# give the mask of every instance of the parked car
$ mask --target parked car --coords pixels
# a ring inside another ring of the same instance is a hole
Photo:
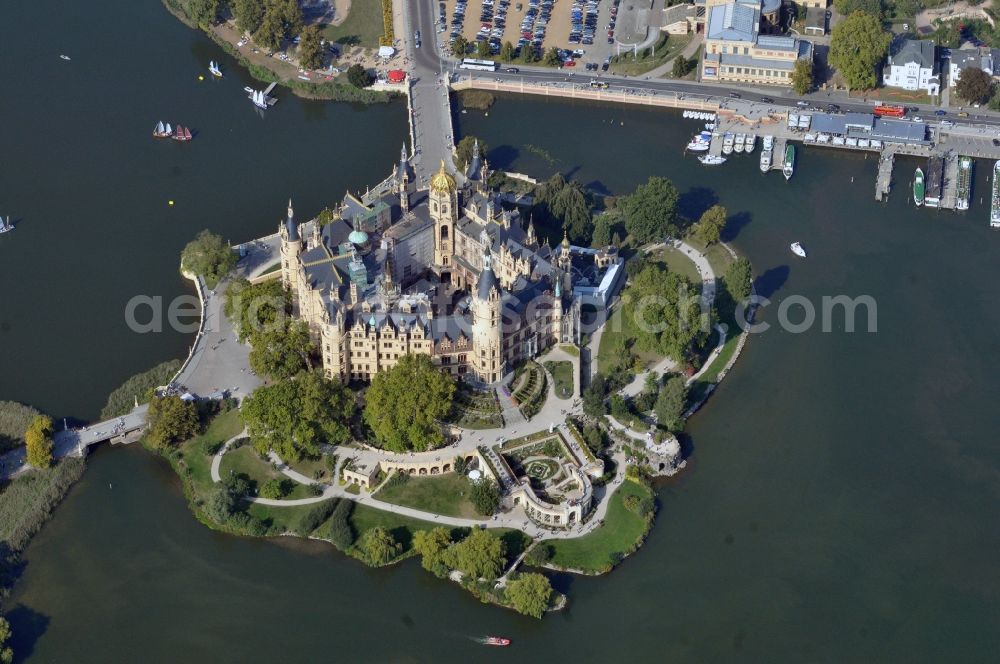
[[[734,91],[730,91],[728,94],[729,97],[739,99],[742,95],[739,93]]]
[[[511,73],[515,73],[513,74],[519,73],[519,69],[516,67],[508,67],[507,69],[506,67],[506,72]]]
[[[809,106],[809,102],[808,102],[801,100],[797,102],[796,101],[796,105],[800,107],[805,107]]]
[[[769,97],[761,97],[761,102],[771,104],[769,103],[774,103],[774,99]]]
[[[935,111],[935,115],[940,116],[945,116],[948,112],[942,109],[940,109]]]

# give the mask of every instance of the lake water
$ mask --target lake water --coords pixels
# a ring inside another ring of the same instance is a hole
[[[896,190],[886,205],[874,203],[875,160],[811,148],[801,151],[795,178],[759,174],[756,153],[710,171],[679,151],[697,125],[669,112],[504,98],[485,115],[460,115],[461,131],[484,138],[494,166],[546,177],[556,169],[609,193],[625,193],[654,173],[676,181],[689,213],[718,201],[735,216],[734,244],[753,260],[761,292],[772,300],[760,318],[775,327],[752,338],[733,372],[689,426],[692,454],[686,472],[659,488],[658,522],[645,546],[609,577],[556,579],[572,599],[568,610],[539,622],[479,603],[454,585],[434,579],[413,560],[388,570],[371,570],[321,544],[239,539],[213,533],[194,520],[166,463],[135,448],[99,450],[82,481],[28,550],[26,571],[12,599],[15,648],[31,661],[316,661],[489,661],[514,656],[526,661],[992,661],[999,646],[1000,454],[997,445],[1000,354],[995,353],[998,235],[986,227],[987,164],[979,163],[973,209],[963,215],[912,208],[906,188],[914,163],[899,162]],[[86,25],[145,20],[142,40],[119,30],[107,34],[129,42],[132,62],[158,63],[157,80],[137,92],[115,62],[100,64],[102,76],[122,79],[91,101],[90,120],[134,108],[116,121],[136,136],[114,150],[123,161],[157,149],[171,156],[157,175],[131,176],[161,160],[100,172],[80,150],[111,149],[97,140],[64,152],[33,131],[0,137],[63,159],[40,159],[32,167],[47,178],[30,178],[9,159],[1,166],[6,195],[22,200],[24,227],[0,245],[0,270],[33,265],[51,284],[24,283],[3,293],[4,319],[24,320],[3,335],[23,334],[17,349],[3,348],[0,393],[69,412],[91,413],[114,382],[166,354],[164,339],[93,344],[122,334],[111,317],[87,316],[87,334],[26,333],[20,327],[65,307],[95,306],[111,297],[111,312],[134,290],[111,284],[107,245],[142,229],[128,244],[126,278],[180,293],[175,256],[185,241],[204,225],[242,237],[271,230],[290,188],[305,212],[384,174],[407,126],[399,107],[358,111],[336,104],[305,104],[287,96],[262,123],[238,94],[244,82],[223,81],[223,94],[192,81],[202,63],[219,52],[149,3],[88,7]],[[838,294],[871,296],[877,303],[877,333],[820,330],[789,333],[777,327],[779,303],[794,295],[815,303]],[[53,124],[31,114],[58,95],[47,79],[11,72],[24,99],[14,98],[18,127]],[[204,138],[187,147],[149,143],[151,122],[170,113],[204,122]],[[21,34],[42,23],[41,11],[19,7],[0,29],[26,62],[47,62]],[[216,163],[208,156],[211,137],[243,123],[224,150],[228,160]],[[66,371],[52,355],[55,338],[74,346],[66,357],[84,363],[88,372]],[[515,639],[513,652],[486,650],[471,639],[499,633]],[[74,43],[93,60],[107,59],[107,48],[91,32]],[[201,119],[205,95],[227,97],[213,125]],[[74,181],[75,201],[57,200],[54,172]],[[210,162],[169,174],[188,149]],[[66,261],[106,275],[103,279],[72,278]],[[27,289],[48,304],[7,309]],[[787,250],[792,239],[805,243],[811,257],[800,261]],[[75,33],[54,25],[59,51]],[[50,75],[76,85],[57,59]],[[169,195],[184,201],[180,211],[162,206]],[[121,375],[109,381],[103,369],[121,364]],[[188,339],[179,336],[173,355],[181,354]],[[59,108],[57,125],[76,113]],[[46,354],[31,360],[23,347]]]

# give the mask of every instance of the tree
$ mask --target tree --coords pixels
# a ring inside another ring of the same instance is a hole
[[[704,212],[698,222],[694,229],[694,234],[697,239],[707,246],[719,241],[721,234],[725,227],[728,214],[726,208],[720,205],[714,205]]]
[[[359,64],[355,64],[347,69],[348,80],[354,87],[361,88],[369,87],[374,82],[374,78],[366,68]]]
[[[266,9],[262,20],[257,30],[253,35],[254,41],[268,51],[273,52],[281,50],[282,42],[285,32],[285,27],[280,10],[274,5],[270,5]]]
[[[875,87],[877,80],[877,68],[887,54],[892,36],[884,31],[880,19],[862,11],[855,11],[833,28],[828,59],[830,65],[840,72],[850,89],[869,89]]]
[[[491,53],[491,47],[488,41],[484,40],[477,42],[476,49],[477,58],[486,59],[490,57]]]
[[[13,653],[12,649],[6,646],[12,634],[8,621],[4,618],[0,616],[0,664],[12,664],[13,660]]]
[[[257,373],[279,380],[288,379],[311,366],[310,356],[315,350],[307,324],[300,321],[292,321],[283,329],[270,328],[253,334],[251,338],[252,349],[249,356],[249,362],[252,369]]]
[[[727,289],[732,297],[737,302],[741,302],[745,300],[749,297],[751,292],[752,274],[750,261],[744,257],[740,257],[733,262],[727,270],[725,277],[725,282]]]
[[[582,396],[583,410],[586,415],[597,418],[604,416],[607,411],[604,402],[606,392],[604,376],[597,374],[592,380],[590,384],[584,390]]]
[[[595,455],[600,453],[603,449],[605,444],[605,437],[603,432],[600,427],[592,424],[587,424],[582,431],[583,438],[587,446]]]
[[[881,20],[883,16],[882,0],[834,0],[834,8],[842,15],[846,17],[857,11],[860,11]]]
[[[485,478],[471,482],[471,486],[470,499],[477,512],[481,515],[486,516],[492,515],[498,509],[500,502],[500,492],[499,487],[496,482]]]
[[[350,521],[350,517],[353,511],[354,505],[353,501],[344,499],[340,501],[334,509],[330,517],[330,525],[329,536],[330,540],[336,548],[341,551],[346,551],[354,544],[356,535]]]
[[[54,430],[52,419],[44,415],[35,415],[24,434],[27,462],[36,469],[43,470],[47,469],[51,466],[53,458],[53,442],[52,437]]]
[[[535,573],[521,574],[517,579],[508,583],[505,590],[505,596],[513,605],[518,612],[537,618],[541,618],[548,607],[553,591],[548,578],[541,574]]]
[[[552,545],[541,542],[532,547],[525,557],[524,562],[528,565],[536,567],[540,567],[546,564],[552,559],[554,552]]]
[[[242,32],[248,34],[254,34],[259,29],[263,19],[265,8],[264,0],[232,0],[231,5],[237,28]]]
[[[243,402],[242,414],[255,449],[262,453],[273,450],[285,460],[298,460],[306,456],[318,457],[320,443],[340,444],[350,439],[349,421],[355,406],[353,393],[338,381],[326,379],[317,370],[300,373],[297,377],[259,388]]]
[[[468,50],[469,44],[468,40],[460,34],[451,45],[452,55],[457,58],[464,58]]]
[[[156,447],[162,449],[173,443],[189,439],[197,433],[199,424],[197,409],[193,402],[186,401],[175,395],[157,396],[150,401],[146,417],[149,427],[147,435],[150,442]]]
[[[597,215],[594,219],[593,233],[591,239],[591,246],[597,248],[602,248],[608,246],[611,241],[612,227],[610,215],[606,213]]]
[[[422,558],[422,564],[423,568],[434,573],[438,576],[446,576],[448,569],[442,559],[445,552],[452,543],[449,531],[443,527],[438,527],[431,530],[421,530],[416,532],[413,537],[412,547]]]
[[[552,47],[544,54],[542,61],[545,66],[558,66],[562,63],[559,53],[559,49]]]
[[[688,75],[694,68],[697,64],[697,59],[693,58],[689,59],[682,55],[678,55],[674,60],[672,68],[672,75],[676,78],[682,78]]]
[[[246,279],[239,279],[230,283],[225,294],[224,314],[233,322],[239,341],[251,340],[255,334],[276,330],[281,331],[286,330],[288,323],[288,315],[291,311],[291,297],[278,280],[272,280],[252,285]]]
[[[366,563],[373,566],[381,566],[387,564],[400,554],[403,546],[395,540],[391,533],[381,527],[373,527],[364,534],[357,545]]]
[[[444,563],[475,579],[481,578],[491,580],[497,578],[502,570],[505,562],[505,549],[503,541],[486,530],[475,528],[467,538],[449,547],[444,555]]]
[[[305,28],[300,37],[300,42],[298,46],[297,53],[301,66],[307,69],[319,69],[323,64],[323,55],[320,32],[318,26],[312,25]]]
[[[703,345],[708,337],[709,327],[702,315],[699,292],[687,278],[674,272],[669,272],[657,263],[645,266],[632,281],[629,291],[632,297],[624,304],[623,315],[630,316],[635,323],[636,346],[640,349],[658,353],[680,360],[686,358],[691,349]]]
[[[476,136],[468,135],[462,138],[456,147],[456,152],[455,163],[457,168],[464,171],[472,159],[474,151],[474,147],[477,141],[479,145],[479,152],[481,157],[487,154],[488,150],[487,144]]]
[[[526,44],[520,48],[519,58],[522,63],[529,64],[536,62],[539,60],[538,54],[534,47],[530,44]]]
[[[212,25],[217,19],[221,4],[220,0],[190,0],[186,10],[189,17],[200,25]]]
[[[665,383],[658,394],[654,409],[658,424],[662,427],[673,432],[681,431],[684,425],[683,414],[686,406],[687,390],[685,379],[679,375],[672,375]]]
[[[513,45],[509,40],[502,45],[499,55],[499,59],[504,62],[508,63],[514,60],[515,56],[515,49]]]
[[[533,206],[530,214],[536,221],[549,228],[559,226],[566,230],[572,242],[585,245],[592,241],[593,225],[590,207],[581,184],[575,180],[567,181],[562,175],[557,173],[535,188]]]
[[[181,267],[186,271],[205,278],[210,289],[237,264],[238,258],[224,239],[219,235],[203,230],[190,242],[184,248],[181,255]]]
[[[798,94],[803,95],[809,92],[812,88],[814,80],[814,65],[811,58],[801,58],[796,61],[791,79],[791,84],[794,91]]]
[[[212,492],[204,504],[203,511],[210,521],[222,525],[229,521],[237,506],[236,497],[228,487],[220,486]]]
[[[277,478],[273,478],[264,482],[259,489],[259,494],[262,498],[275,500],[283,498],[289,493],[290,489],[288,480]]]
[[[971,67],[961,70],[956,87],[956,94],[963,99],[970,103],[986,103],[993,95],[994,84],[991,75],[980,69]]]
[[[411,450],[422,451],[435,448],[443,444],[444,440],[440,422],[450,411],[455,390],[455,383],[452,377],[436,368],[427,355],[406,354],[402,357],[396,366],[376,374],[366,395],[364,420],[372,430],[379,445],[391,451],[400,452]]]
[[[655,240],[662,240],[666,236],[675,236],[679,234],[676,209],[679,194],[674,184],[665,178],[654,176],[649,178],[647,183],[639,186],[634,193],[624,197],[620,204],[624,217],[625,228],[638,245]]]

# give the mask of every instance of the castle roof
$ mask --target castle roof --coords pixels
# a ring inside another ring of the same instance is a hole
[[[430,190],[439,193],[448,193],[455,190],[457,185],[455,179],[447,171],[445,165],[444,160],[441,160],[440,167],[437,173],[432,176],[430,183]]]

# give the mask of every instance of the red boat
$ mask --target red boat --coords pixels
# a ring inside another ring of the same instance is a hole
[[[182,126],[178,126],[175,132],[172,137],[174,140],[181,141],[190,141],[194,138],[191,132],[188,128]]]
[[[492,637],[488,637],[485,643],[486,645],[504,647],[510,645],[511,641],[507,638],[490,636]]]

